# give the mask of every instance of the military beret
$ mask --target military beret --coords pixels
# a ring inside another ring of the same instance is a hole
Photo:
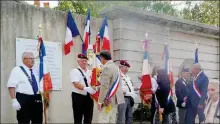
[[[85,59],[89,60],[88,59],[84,54],[83,54],[78,54],[78,58]]]
[[[182,68],[182,72],[189,72],[189,68]]]
[[[130,67],[129,63],[124,60],[122,60],[121,59],[120,64],[125,66]]]

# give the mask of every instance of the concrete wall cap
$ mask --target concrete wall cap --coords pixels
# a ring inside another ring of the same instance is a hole
[[[190,31],[194,30],[196,32],[206,33],[217,36],[218,34],[219,36],[219,27],[200,23],[193,21],[182,19],[173,16],[163,15],[165,14],[160,14],[139,9],[131,7],[119,6],[113,6],[115,7],[104,9],[106,10],[101,11],[101,15],[113,20],[119,18],[135,18],[147,21],[151,23],[157,24],[169,27],[176,29],[181,29]]]

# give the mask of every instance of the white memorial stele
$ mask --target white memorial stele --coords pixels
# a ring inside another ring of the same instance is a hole
[[[45,63],[50,73],[52,81],[52,85],[53,89],[51,90],[62,90],[62,47],[61,43],[57,42],[48,41],[44,41],[45,49],[46,47],[46,52]],[[39,80],[39,60],[37,47],[38,43],[38,40],[33,39],[17,38],[16,39],[16,66],[18,66],[22,65],[22,53],[26,51],[27,52],[33,52],[34,56],[36,57],[35,61],[34,70],[35,71],[37,75],[36,79]]]

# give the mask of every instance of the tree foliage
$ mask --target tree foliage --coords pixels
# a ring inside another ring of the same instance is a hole
[[[219,1],[205,1],[200,4],[196,4],[196,5],[192,7],[191,2],[186,2],[187,7],[184,8],[181,15],[182,15],[182,18],[203,23],[207,23],[206,24],[219,26]]]
[[[181,18],[199,22],[204,23],[211,25],[218,25],[219,27],[219,1],[204,1],[200,4],[196,4],[194,5],[189,1],[185,2],[185,6],[183,10],[178,10],[176,9],[174,4],[173,3],[172,5],[170,1],[98,1],[88,0],[76,1],[73,0],[69,1],[59,1],[59,5],[54,9],[65,11],[70,11],[75,13],[80,14],[86,15],[89,7],[92,16],[96,17],[100,17],[100,12],[106,8],[108,8],[116,5],[127,6],[138,8],[143,10],[148,11],[154,12],[167,15],[174,16]]]
[[[71,0],[73,1],[60,1],[58,7],[54,8],[58,10],[66,11],[70,10],[72,12],[80,14],[86,14],[88,8],[91,10],[91,14],[96,17],[97,17],[101,16],[98,14],[105,8],[111,7],[116,5],[127,6],[138,8],[149,11],[166,14],[171,15],[176,15],[177,11],[169,1],[155,1],[157,2],[149,1],[91,1],[93,0],[87,1],[77,1]]]

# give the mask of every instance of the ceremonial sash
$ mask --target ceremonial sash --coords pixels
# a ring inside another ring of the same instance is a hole
[[[106,96],[106,100],[109,101],[112,96],[114,96],[118,88],[120,81],[121,74],[120,73],[118,66],[117,69],[118,71],[116,79],[111,87],[108,92]]]
[[[186,81],[185,83],[184,78],[182,82],[186,87]]]
[[[194,78],[193,83],[193,88],[197,95],[201,98],[202,94],[201,93],[196,85],[196,80],[198,77],[202,72],[202,71]]]
[[[156,108],[160,109],[159,108],[159,102],[158,102],[156,94],[155,95],[155,104]]]
[[[201,98],[202,94],[201,93],[196,85],[196,82],[194,80],[193,84],[193,88],[197,95]]]

